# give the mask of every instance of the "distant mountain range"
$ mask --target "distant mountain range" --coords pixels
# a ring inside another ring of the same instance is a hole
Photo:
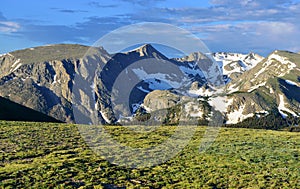
[[[186,57],[169,59],[152,46],[147,44],[126,53],[109,54],[102,48],[74,45],[61,44],[26,49],[0,55],[0,96],[61,121],[72,123],[95,123],[99,122],[109,124],[124,123],[134,120],[148,120],[157,121],[166,124],[177,124],[181,121],[186,122],[192,121],[201,124],[208,124],[213,116],[221,116],[224,124],[231,125],[236,124],[246,127],[271,128],[298,124],[300,113],[300,54],[284,51],[275,51],[265,58],[253,53],[246,54],[230,53],[214,53],[210,55],[195,52]],[[203,71],[195,62],[205,65],[210,60],[209,56],[213,57],[218,66],[225,84],[221,89],[211,86]],[[125,80],[117,89],[113,87],[115,82],[120,82],[120,76],[138,81],[133,86],[127,85]],[[124,103],[115,97],[125,96],[130,109],[123,107]],[[164,62],[171,62],[171,68],[161,66]],[[143,67],[134,67],[136,62],[143,62]],[[125,93],[126,87],[133,87],[129,94]],[[5,119],[4,114],[0,112],[0,118]],[[162,111],[168,112],[163,114],[158,113]],[[185,86],[180,88],[176,86]]]

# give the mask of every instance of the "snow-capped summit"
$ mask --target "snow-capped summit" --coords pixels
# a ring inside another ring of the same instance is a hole
[[[246,117],[261,116],[259,112],[269,112],[265,115],[276,112],[281,117],[285,119],[289,116],[296,117],[300,115],[299,109],[300,97],[299,99],[300,88],[299,79],[300,71],[299,54],[283,51],[275,51],[266,58],[260,62],[254,67],[240,76],[237,80],[231,82],[227,85],[226,90],[230,96],[234,96],[233,102],[239,106],[230,106],[227,114],[239,117],[247,115]],[[241,119],[235,121],[235,123],[245,120]]]
[[[253,91],[254,88],[258,88],[260,86],[264,86],[264,82],[265,83],[271,78],[278,77],[282,77],[288,74],[292,71],[297,67],[296,63],[291,61],[291,57],[295,56],[298,54],[281,51],[274,51],[274,52],[257,64],[247,72],[242,75],[236,80],[232,82],[228,85],[228,89],[232,89],[235,88],[235,90],[248,91]]]
[[[244,54],[236,53],[230,53],[220,52],[218,53],[213,53],[213,57],[220,65],[223,71],[223,75],[225,75],[231,78],[232,79],[234,79],[246,71],[249,70],[255,66],[265,58],[255,53]]]
[[[255,66],[261,61],[265,58],[255,53],[250,52],[252,53],[247,54],[243,61],[247,64],[249,68],[253,68]]]

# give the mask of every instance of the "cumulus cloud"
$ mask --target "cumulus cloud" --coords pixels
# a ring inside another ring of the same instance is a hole
[[[7,20],[7,18],[2,14],[4,13],[0,12],[0,33],[5,34],[9,34],[13,32],[16,32],[20,30],[21,26],[19,23],[12,21]]]
[[[18,23],[9,21],[0,21],[0,32],[6,33],[17,32],[21,27]]]
[[[245,52],[254,51],[266,55],[277,48],[294,51],[300,51],[300,45],[296,42],[300,40],[300,24],[298,20],[300,16],[300,3],[280,0],[266,1],[251,0],[246,1],[220,0],[213,0],[214,6],[203,8],[153,8],[142,11],[130,16],[131,20],[140,21],[144,20],[153,21],[162,20],[162,21],[186,28],[203,39],[213,51],[234,51]]]

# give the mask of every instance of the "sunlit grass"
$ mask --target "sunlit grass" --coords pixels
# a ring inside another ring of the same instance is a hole
[[[0,187],[14,188],[18,187],[25,188],[46,188],[50,187],[77,188],[81,187],[92,188],[112,188],[116,187],[139,188],[237,188],[299,188],[300,172],[299,168],[300,140],[300,134],[281,131],[275,131],[227,128],[220,129],[218,136],[210,148],[203,153],[199,153],[199,146],[206,127],[198,127],[188,146],[173,158],[163,164],[153,167],[138,169],[131,169],[110,164],[103,156],[95,154],[83,140],[76,125],[39,123],[7,122],[1,121],[0,126]],[[115,126],[113,127],[105,127],[107,132],[111,134],[120,143],[134,147],[145,147],[154,146],[161,143],[173,134],[177,127],[160,127],[152,132],[137,133],[130,129]]]

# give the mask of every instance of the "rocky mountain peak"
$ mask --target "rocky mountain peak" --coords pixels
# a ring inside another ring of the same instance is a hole
[[[201,52],[194,52],[192,53],[187,56],[185,56],[181,58],[175,58],[176,61],[185,62],[193,62],[201,60],[208,59],[208,57],[204,54]]]
[[[138,54],[140,58],[141,57],[155,58],[160,59],[167,59],[167,57],[166,57],[160,52],[156,49],[150,44],[145,44],[141,46],[126,53],[124,54]]]
[[[269,85],[277,83],[276,79],[283,78],[298,78],[295,76],[299,75],[299,62],[300,58],[298,54],[285,51],[281,51],[275,50],[277,51],[272,52],[268,57],[264,59],[251,69],[236,80],[230,83],[227,87],[231,91],[246,91],[251,92],[261,87],[265,87],[269,82]]]
[[[225,63],[229,63],[233,62],[240,61],[244,63],[246,67],[251,68],[255,66],[258,63],[264,59],[265,58],[255,53],[251,52],[247,54],[236,53],[232,53],[220,52],[218,53],[213,53],[213,57],[214,57],[216,61],[222,61]]]
[[[235,53],[217,52],[219,53],[213,53],[212,55],[214,59],[218,62],[220,66],[223,71],[223,75],[231,80],[236,80],[245,72],[251,69],[264,59],[265,58],[257,54],[251,52],[247,54]]]
[[[249,68],[253,68],[255,66],[265,58],[255,53],[251,52],[247,55],[246,55],[243,61],[247,64]]]

